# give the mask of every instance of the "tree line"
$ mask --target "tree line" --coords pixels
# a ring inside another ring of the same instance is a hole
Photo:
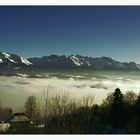
[[[35,96],[28,97],[25,103],[24,110],[25,114],[32,120],[37,124],[40,123],[44,123],[45,127],[43,128],[30,130],[29,134],[30,133],[54,134],[140,134],[140,95],[135,94],[132,90],[124,94],[117,87],[113,93],[109,93],[107,97],[103,101],[100,105],[94,103],[94,97],[90,96],[84,97],[80,99],[70,99],[67,93],[65,93],[52,96],[49,94],[44,93],[44,96],[40,103],[38,102]],[[0,113],[0,118],[8,116],[12,113],[12,109],[4,109],[4,107]]]

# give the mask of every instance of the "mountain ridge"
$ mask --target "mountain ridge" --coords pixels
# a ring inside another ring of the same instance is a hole
[[[27,59],[35,65],[38,66],[49,67],[58,66],[63,67],[68,66],[72,67],[85,68],[89,68],[97,70],[117,69],[128,70],[140,70],[140,65],[134,62],[120,62],[109,57],[104,57],[106,56],[100,57],[94,57],[78,55],[60,55],[62,56],[54,55],[48,55],[50,56],[37,57],[33,58],[29,58]]]
[[[134,62],[120,62],[109,57],[104,56],[102,57],[94,57],[78,55],[63,55],[57,56],[59,55],[53,55],[38,57],[27,58],[20,56],[19,55],[5,52],[0,52],[0,66],[3,67],[13,68],[17,67],[22,68],[28,68],[26,67],[35,68],[45,69],[50,68],[72,68],[80,68],[78,69],[86,68],[96,70],[140,70],[140,64],[138,64]]]

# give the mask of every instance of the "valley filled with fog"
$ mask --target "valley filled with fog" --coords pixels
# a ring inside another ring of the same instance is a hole
[[[44,73],[41,75],[37,75],[35,79],[27,76],[29,75],[19,74],[19,76],[0,76],[0,99],[2,103],[3,106],[7,107],[11,107],[16,110],[18,110],[22,109],[27,98],[28,97],[32,95],[36,96],[39,102],[41,101],[45,93],[54,96],[52,95],[61,94],[68,94],[69,98],[73,98],[77,99],[81,98],[85,96],[94,96],[94,102],[98,104],[100,104],[105,97],[106,99],[106,97],[108,93],[112,93],[117,87],[120,88],[123,93],[125,93],[128,91],[133,91],[137,94],[139,94],[140,90],[140,72],[126,72],[117,71],[119,72],[111,71],[96,71],[92,72],[62,72]]]

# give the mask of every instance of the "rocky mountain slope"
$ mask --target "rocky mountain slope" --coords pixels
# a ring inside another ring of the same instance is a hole
[[[71,69],[78,68],[80,69],[85,68],[96,70],[140,70],[140,65],[133,62],[128,63],[126,62],[120,62],[108,57],[100,57],[96,58],[85,56],[77,55],[73,55],[65,56],[67,55],[58,56],[56,55],[44,56],[40,58],[34,57],[36,58],[28,58],[28,59],[15,54],[3,52],[0,52],[0,67],[3,68],[12,68],[17,69],[28,68],[32,69],[39,68],[37,69],[53,68],[57,69],[58,68],[66,68]]]

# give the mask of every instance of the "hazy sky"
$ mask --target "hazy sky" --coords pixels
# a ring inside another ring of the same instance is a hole
[[[0,51],[6,51],[18,54],[26,57],[39,56],[54,54],[79,54],[87,56],[91,56],[95,57],[100,56],[108,56],[121,61],[134,61],[140,63],[140,7],[103,7],[99,6],[93,7],[60,7],[56,6],[50,7],[31,7],[0,7]]]

